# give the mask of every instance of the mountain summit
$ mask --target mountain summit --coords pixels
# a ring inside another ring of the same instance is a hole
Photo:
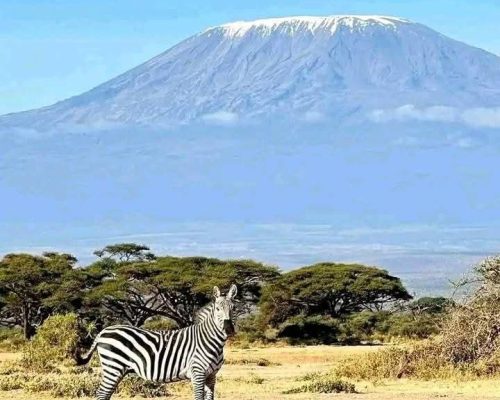
[[[47,129],[61,124],[86,125],[109,123],[159,125],[199,121],[232,122],[238,119],[255,118],[318,118],[324,116],[338,120],[351,115],[362,117],[371,110],[412,104],[419,107],[441,106],[464,107],[483,107],[500,104],[500,57],[451,39],[423,25],[399,18],[379,16],[331,16],[327,17],[288,17],[229,23],[208,29],[185,40],[145,63],[85,93],[44,108],[0,117],[0,126],[24,126]]]

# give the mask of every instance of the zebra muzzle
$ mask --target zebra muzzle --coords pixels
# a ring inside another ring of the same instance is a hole
[[[224,330],[228,336],[234,334],[235,331],[234,326],[231,320],[230,319],[228,320],[224,320]]]

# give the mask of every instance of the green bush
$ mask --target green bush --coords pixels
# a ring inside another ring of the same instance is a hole
[[[21,365],[31,371],[46,372],[57,370],[59,365],[67,365],[71,364],[79,341],[79,332],[77,315],[72,313],[64,315],[55,315],[50,317],[40,326],[34,339],[23,347],[22,352]]]
[[[94,397],[100,380],[99,376],[92,374],[80,374],[76,380],[74,376],[66,376],[63,378],[56,379],[50,390],[50,394],[55,397]]]
[[[0,350],[7,351],[16,351],[20,349],[26,342],[25,338],[24,338],[22,330],[19,328],[14,328],[0,327]]]
[[[159,317],[155,317],[147,320],[142,326],[144,329],[158,331],[167,331],[175,329],[178,329],[178,325],[172,320],[167,318]]]
[[[397,337],[413,339],[422,339],[427,338],[439,332],[439,328],[440,318],[430,314],[413,315],[406,313],[398,313],[390,316],[380,330],[390,337]]]
[[[0,390],[4,391],[17,390],[21,389],[27,392],[34,393],[47,392],[56,397],[79,397],[94,396],[99,380],[99,376],[94,374],[85,373],[77,376],[72,375],[45,373],[47,374],[25,373],[16,373],[8,376],[0,376]]]
[[[89,372],[88,370],[77,374],[57,373],[31,373],[23,372],[0,376],[0,391],[23,390],[30,393],[38,393],[45,392],[54,397],[94,397],[100,380],[100,374]],[[126,396],[159,397],[163,397],[168,395],[164,384],[150,382],[134,376],[128,376],[118,386],[117,392]]]
[[[350,330],[357,337],[361,340],[369,340],[382,322],[388,319],[388,312],[374,312],[366,310],[361,312],[353,314],[348,318],[346,322]]]
[[[0,378],[0,390],[2,391],[6,391],[17,390],[22,389],[26,381],[26,377],[22,375],[18,374],[10,374],[6,375],[1,375]]]
[[[236,336],[232,339],[232,343],[235,343],[241,346],[248,343],[263,342],[270,342],[269,338],[266,334],[266,327],[262,324],[261,318],[259,314],[254,314],[238,320],[237,323]]]
[[[226,365],[253,365],[266,367],[269,366],[276,366],[281,364],[273,362],[272,362],[267,359],[263,358],[251,359],[253,358],[244,358],[242,359],[227,359],[225,362]]]
[[[254,373],[250,373],[247,375],[248,376],[235,378],[235,381],[250,384],[254,384],[259,385],[264,383],[265,379],[261,377]]]
[[[340,331],[340,325],[337,320],[327,316],[315,316],[307,317],[300,315],[288,319],[284,323],[279,326],[277,337],[286,339],[291,344],[330,344],[338,341],[337,337]]]
[[[309,382],[301,386],[283,392],[283,394],[310,393],[356,393],[355,385],[346,381],[340,379],[334,376],[326,375],[320,375],[315,377]]]
[[[128,376],[119,384],[118,388],[117,393],[123,394],[132,397],[136,396],[149,397],[164,397],[169,395],[166,389],[166,385],[161,383],[157,383],[145,380],[141,378],[134,376]]]

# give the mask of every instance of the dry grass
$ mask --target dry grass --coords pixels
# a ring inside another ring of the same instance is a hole
[[[231,362],[221,371],[217,389],[218,399],[227,400],[236,398],[242,400],[295,400],[318,399],[349,399],[372,400],[420,400],[436,398],[445,398],[449,400],[484,400],[499,399],[498,387],[500,387],[500,381],[496,380],[457,381],[437,381],[427,382],[389,379],[373,383],[364,381],[355,382],[356,389],[360,394],[345,393],[337,394],[308,393],[284,394],[284,392],[306,385],[322,374],[328,374],[334,367],[347,358],[354,358],[378,351],[381,347],[348,346],[344,347],[328,346],[314,346],[310,347],[269,347],[242,349],[228,348],[227,359]],[[0,392],[0,400],[46,400],[55,398],[48,393],[29,393],[18,390]],[[191,389],[188,383],[167,385],[168,391],[173,395],[162,399],[191,399]],[[14,360],[20,356],[10,353],[0,353],[0,359],[3,363]],[[267,359],[271,364],[258,366],[256,362],[246,362]],[[114,397],[124,399],[131,399],[130,393]],[[49,378],[60,379],[57,375],[50,375]]]

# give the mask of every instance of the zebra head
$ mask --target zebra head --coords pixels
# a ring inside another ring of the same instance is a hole
[[[221,295],[220,289],[216,286],[214,288],[214,301],[213,316],[216,323],[219,329],[225,332],[228,336],[234,334],[235,330],[233,322],[233,301],[237,293],[237,287],[233,284],[228,292],[225,296]]]

